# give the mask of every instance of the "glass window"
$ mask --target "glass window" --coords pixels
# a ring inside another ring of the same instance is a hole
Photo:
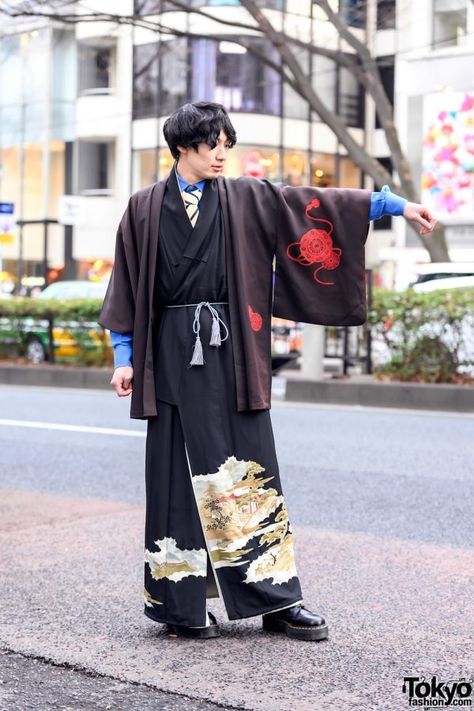
[[[78,142],[78,190],[80,194],[87,195],[107,195],[112,192],[113,184],[113,170],[114,144],[111,142],[99,142],[80,140]]]
[[[373,228],[376,230],[387,230],[391,229],[392,225],[392,218],[389,214],[377,220],[373,221]],[[387,171],[392,175],[393,168],[391,159],[388,157],[384,158],[378,158],[378,160]],[[377,184],[374,189],[376,191],[380,191],[382,186]]]
[[[170,41],[161,41],[160,46],[160,64],[161,76],[159,100],[159,115],[164,116],[168,115],[187,101],[188,93],[187,85],[188,71],[188,53],[187,40],[184,38],[174,39]]]
[[[377,5],[377,29],[395,29],[396,25],[396,0],[378,0]]]
[[[157,43],[150,43],[134,46],[133,69],[133,119],[141,118],[152,117],[157,116],[158,104],[158,68],[159,64]]]
[[[157,14],[168,11],[180,11],[173,4],[164,0],[134,0],[134,14],[137,16],[143,16]],[[198,8],[202,7],[239,6],[241,2],[238,0],[190,0],[189,6]],[[257,0],[256,4],[263,8],[274,9],[282,11],[284,6],[284,0]],[[298,1],[301,5],[301,0]]]
[[[277,149],[258,146],[246,146],[238,145],[229,151],[224,170],[224,174],[228,177],[232,177],[249,176],[259,178],[266,178],[273,181],[280,181],[280,166],[279,153]]]
[[[231,111],[254,112],[276,115],[280,114],[280,79],[278,73],[268,67],[249,51],[234,41],[222,41],[217,43],[211,40],[197,40],[192,42],[192,76],[191,85],[193,101],[202,100],[216,101],[223,104]],[[276,50],[263,41],[250,38],[245,39],[256,47],[255,48],[278,61]]]
[[[208,6],[212,7],[227,6],[240,6],[240,0],[191,0],[190,4],[194,7],[199,7]],[[256,0],[256,4],[260,7],[270,9],[283,10],[284,0]]]
[[[339,109],[340,117],[343,119],[347,126],[364,128],[364,116],[365,112],[364,105],[364,93],[361,86],[353,74],[344,67],[340,67],[339,84],[340,88]]]
[[[381,81],[388,98],[393,107],[394,101],[394,77],[395,73],[394,60],[394,56],[387,56],[383,57],[379,57],[376,59],[380,75]],[[381,126],[378,116],[376,114],[376,128],[380,128]]]
[[[336,109],[336,85],[337,69],[336,64],[333,60],[317,55],[313,55],[313,66],[312,83],[315,90],[327,108],[334,112]],[[313,120],[317,120],[318,116],[315,112]]]
[[[463,44],[466,35],[467,23],[467,0],[433,0],[433,46],[438,47],[442,47],[453,46]]]
[[[366,5],[365,0],[341,0],[340,5],[340,14],[341,18],[347,25],[355,27],[365,27],[366,19]]]
[[[167,11],[176,11],[177,8],[170,3],[166,2],[166,0],[134,0],[134,16],[141,16],[160,14]]]
[[[295,187],[308,184],[308,154],[302,151],[290,150],[284,150],[284,159],[283,182],[287,184]]]
[[[133,190],[138,190],[148,186],[156,182],[158,178],[157,163],[157,149],[151,149],[149,150],[142,150],[134,151],[133,158]]]
[[[75,103],[78,92],[77,51],[77,43],[74,30],[54,28],[53,32],[52,51],[52,67],[51,98],[52,102],[51,131],[51,137],[61,141],[73,141],[75,137]]]
[[[134,46],[133,119],[168,115],[185,102],[187,98],[188,53],[186,39],[182,38]],[[161,83],[159,75],[161,67]]]
[[[341,156],[340,161],[340,187],[347,188],[361,188],[361,171],[357,165],[352,160],[352,159],[346,156]]]
[[[159,173],[160,177],[164,177],[169,173],[173,166],[174,160],[168,148],[161,148],[159,152]]]
[[[332,187],[336,185],[335,176],[335,155],[324,153],[313,153],[311,157],[311,177],[310,184],[317,187]]]
[[[283,84],[283,115],[288,118],[304,119],[309,120],[309,108],[307,100],[298,93],[290,86],[286,83]],[[310,54],[305,50],[299,50],[295,48],[294,53],[297,57],[305,75],[309,75],[309,68]]]
[[[112,83],[111,79],[113,58],[115,54],[113,47],[96,45],[94,46],[88,44],[80,43],[78,55],[79,71],[79,93],[102,93],[107,91],[111,87]]]

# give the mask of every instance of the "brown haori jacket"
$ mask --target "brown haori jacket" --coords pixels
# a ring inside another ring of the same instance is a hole
[[[368,232],[371,190],[282,186],[251,178],[217,178],[218,189],[224,223],[230,318],[239,411],[269,409],[271,400],[271,316],[309,323],[332,325],[358,325],[366,320],[366,297],[364,247]],[[153,297],[157,257],[160,212],[168,177],[131,196],[117,232],[114,266],[99,320],[100,326],[121,333],[133,332],[133,361],[134,377],[130,417],[143,419],[157,415],[152,335],[154,326]]]

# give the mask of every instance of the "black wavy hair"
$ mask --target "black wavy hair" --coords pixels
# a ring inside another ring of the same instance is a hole
[[[226,134],[230,148],[236,144],[236,133],[225,108],[221,104],[202,101],[185,104],[172,113],[165,122],[163,128],[164,136],[173,157],[178,160],[180,155],[177,145],[185,148],[192,147],[196,152],[200,143],[207,143],[212,149],[216,146],[221,130]]]

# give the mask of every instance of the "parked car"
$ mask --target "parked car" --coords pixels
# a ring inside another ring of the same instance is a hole
[[[81,348],[91,351],[103,348],[103,334],[97,330],[97,324],[93,323],[79,324],[75,322],[67,322],[55,321],[53,332],[54,354],[55,361],[66,362],[76,358]],[[302,336],[302,325],[288,320],[272,318],[272,369],[275,373],[301,356]],[[103,299],[107,288],[107,282],[94,282],[83,280],[57,281],[45,288],[36,298],[41,299],[75,299],[90,298]],[[30,318],[22,321],[23,339],[25,343],[25,352],[27,359],[33,363],[41,363],[49,359],[49,348],[48,321]],[[0,341],[4,343],[13,343],[18,341],[18,337],[13,331],[9,319],[0,319]],[[108,331],[106,331],[106,347],[112,360],[112,348]],[[83,334],[78,343],[78,332]]]
[[[424,293],[442,289],[444,290],[449,289],[453,289],[474,288],[474,275],[469,275],[468,274],[461,276],[450,276],[417,282],[412,285],[412,288],[419,293]]]
[[[104,348],[103,332],[99,331],[95,322],[83,323],[60,321],[54,321],[53,334],[54,361],[67,362],[78,357],[79,351],[93,352]],[[43,319],[23,318],[21,324],[21,339],[25,345],[25,354],[28,360],[37,364],[49,359],[49,322]],[[41,299],[59,299],[63,300],[88,298],[103,299],[108,284],[104,282],[91,282],[83,280],[55,282],[44,289],[36,298]],[[11,320],[4,318],[0,320],[0,339],[2,343],[12,344],[18,342],[18,332],[12,328]],[[110,337],[106,331],[106,348],[111,350]]]
[[[439,263],[434,262],[432,263],[418,265],[416,269],[417,276],[415,280],[410,283],[410,287],[414,288],[418,292],[422,292],[431,291],[440,288],[471,288],[474,284],[474,263],[470,262],[455,262]]]

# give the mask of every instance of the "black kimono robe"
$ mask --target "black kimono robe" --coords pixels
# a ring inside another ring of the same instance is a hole
[[[270,323],[273,255],[277,258],[274,310],[281,317],[332,323],[359,323],[364,316],[363,244],[368,227],[370,191],[335,191],[322,218],[312,189],[279,188],[263,181],[218,179],[207,184],[201,201],[198,221],[192,230],[173,173],[168,180],[132,197],[119,229],[115,266],[99,323],[115,331],[134,331],[134,380],[132,416],[148,416],[146,455],[145,613],[155,621],[194,626],[205,625],[206,597],[221,596],[229,620],[285,608],[302,600],[295,562],[292,532],[280,481],[269,412],[271,379],[270,356]],[[204,352],[204,365],[190,366],[198,319]],[[212,347],[215,316],[220,319],[221,346]],[[346,284],[335,278],[341,264],[346,272]],[[338,215],[336,208],[352,211],[352,221]],[[344,229],[360,229],[352,233],[353,245]],[[304,220],[292,210],[303,210]],[[211,302],[214,313],[201,302]],[[334,225],[342,232],[338,241]]]
[[[271,315],[313,324],[354,325],[363,323],[366,317],[366,300],[364,247],[368,232],[371,190],[277,186],[268,181],[249,178],[228,179],[216,178],[225,234],[231,329],[233,334],[234,362],[239,411],[270,408],[271,386]],[[143,419],[156,415],[155,380],[153,360],[152,333],[156,317],[153,308],[153,295],[157,259],[160,212],[168,178],[132,195],[117,232],[114,267],[99,320],[101,326],[122,333],[133,331],[134,384],[130,417]],[[273,261],[276,257],[275,287],[273,292]]]

